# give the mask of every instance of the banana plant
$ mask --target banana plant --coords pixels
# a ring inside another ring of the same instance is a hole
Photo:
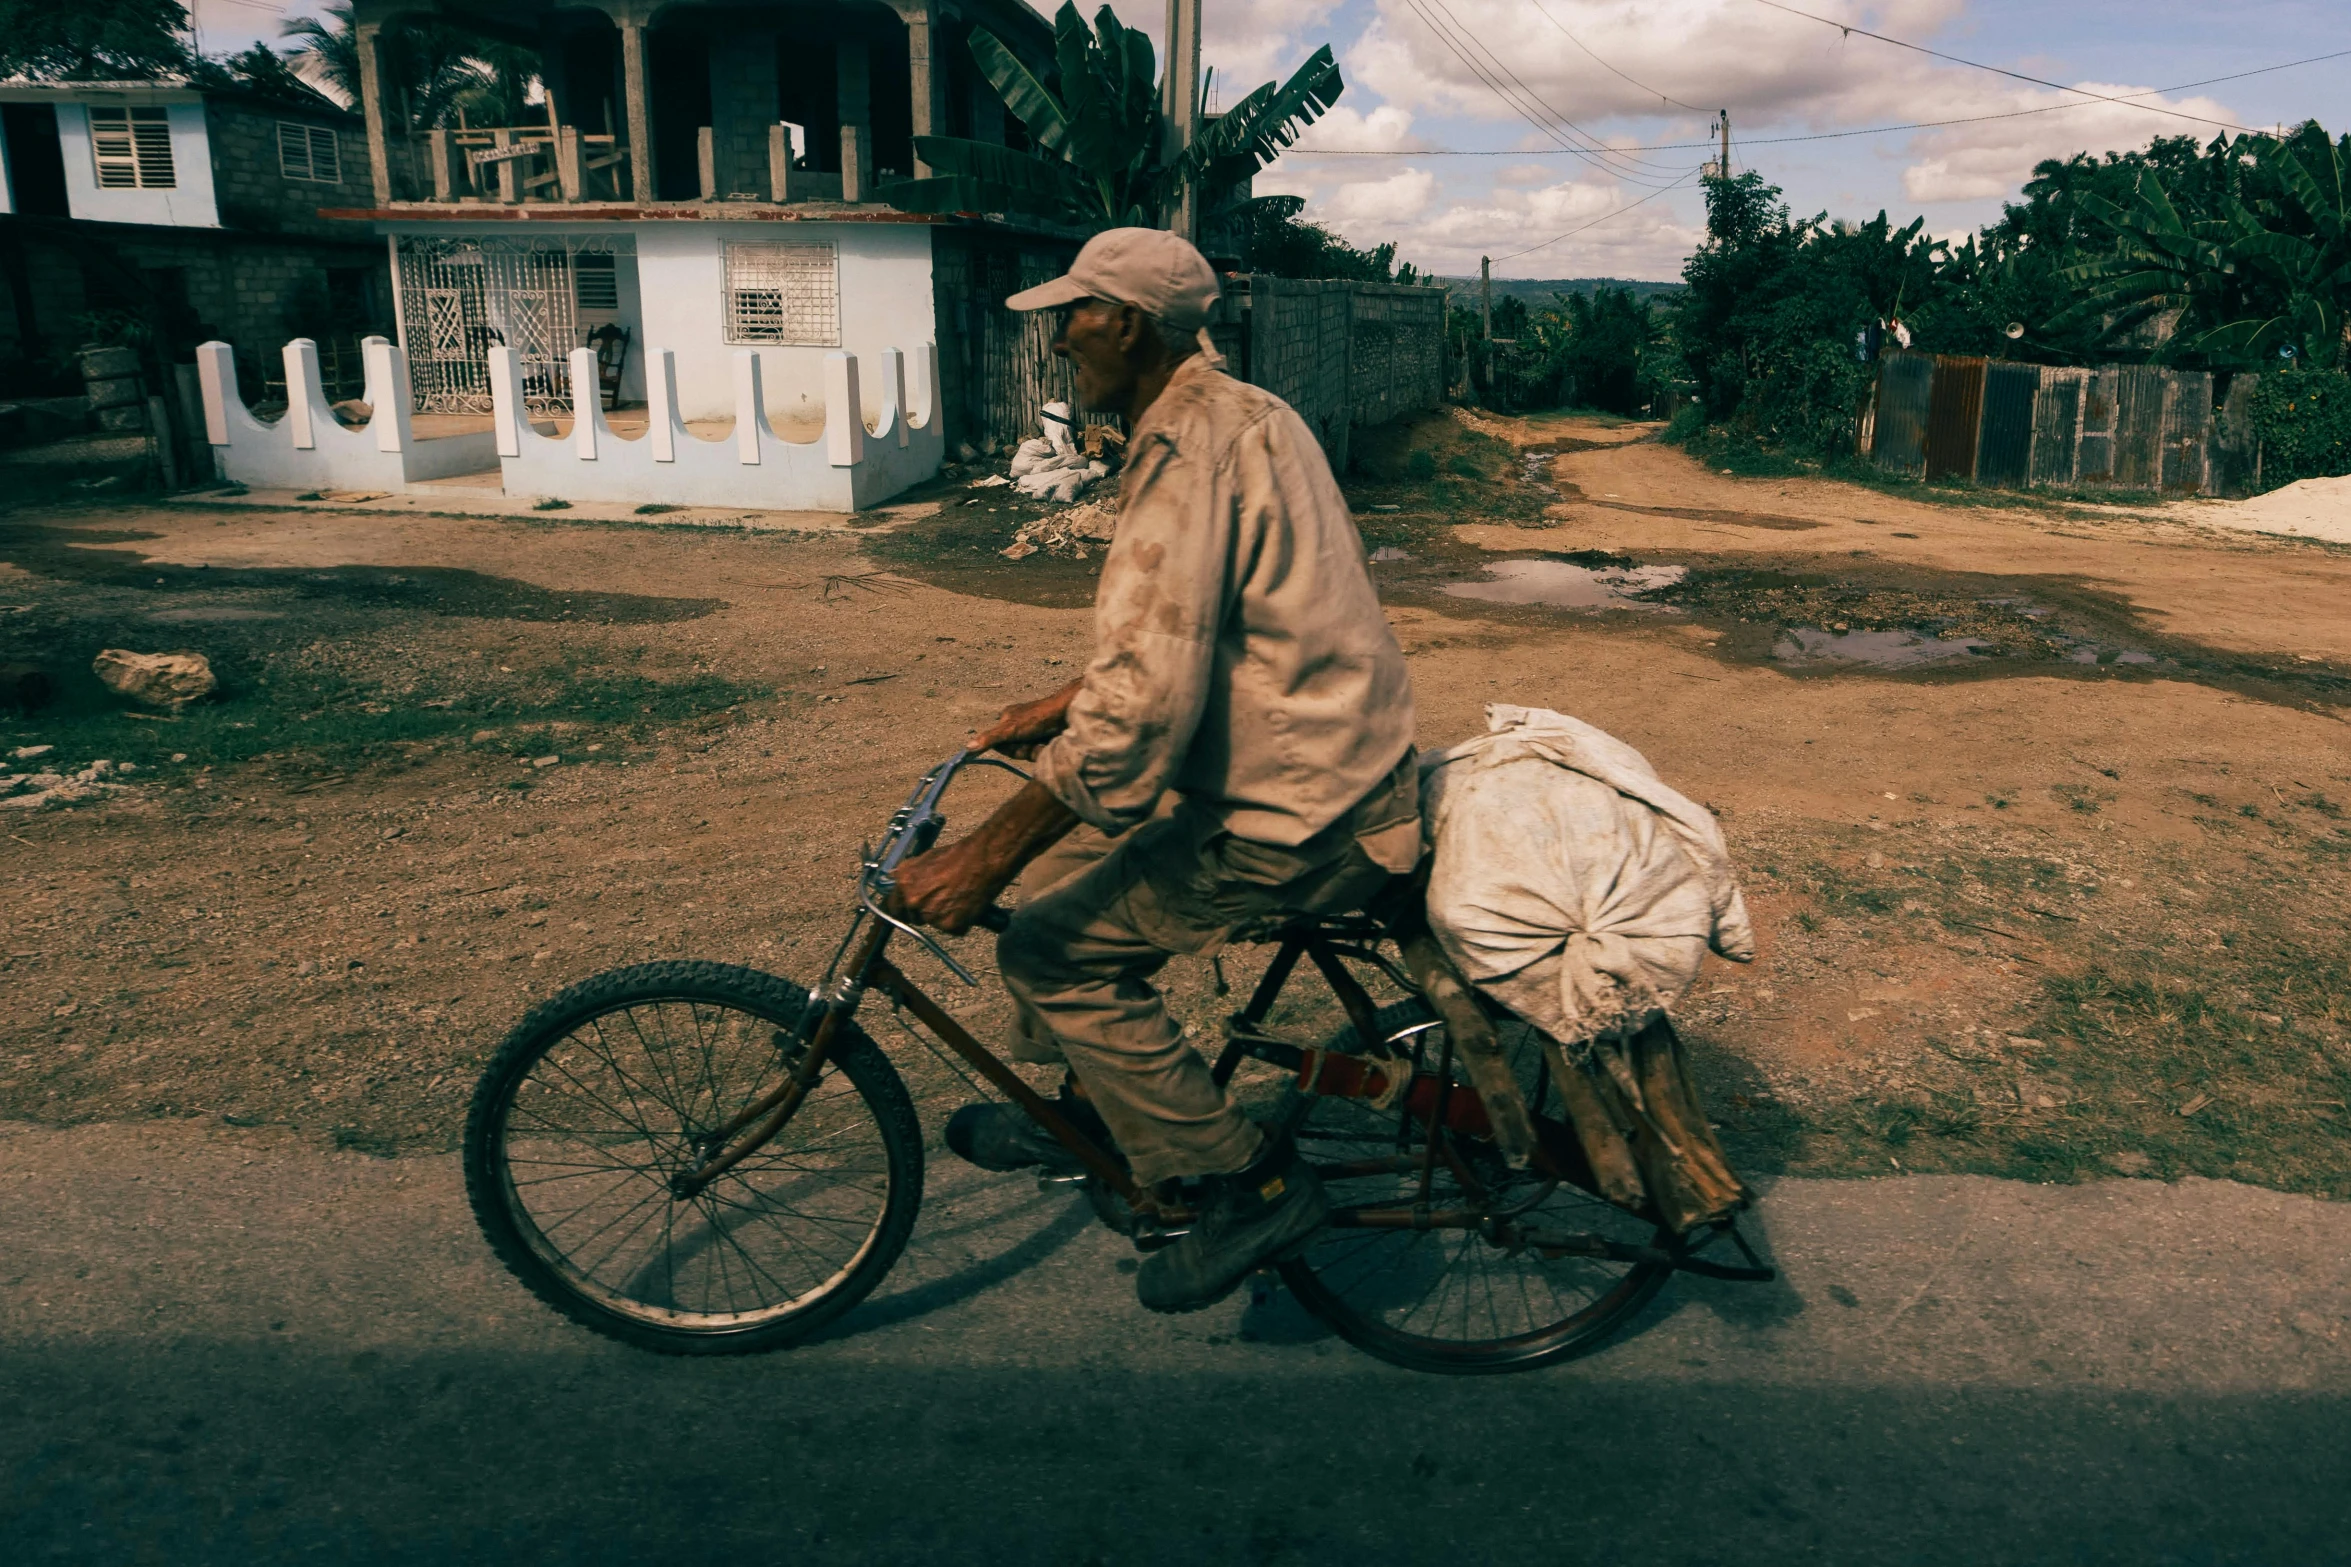
[[[2351,141],[2292,147],[2267,138],[2248,138],[2268,192],[2250,204],[2232,195],[2220,203],[2215,216],[2184,219],[2155,172],[2142,173],[2129,207],[2092,195],[2084,204],[2112,235],[2112,250],[2060,271],[2085,292],[2053,325],[2104,315],[2110,337],[2153,316],[2177,311],[2182,329],[2173,335],[2174,351],[2226,367],[2271,363],[2282,351],[2315,368],[2335,368],[2343,357],[2347,315],[2351,307]]]
[[[1075,5],[1065,1],[1056,17],[1053,79],[1049,84],[987,30],[975,28],[970,45],[981,70],[1026,129],[1035,152],[953,137],[917,136],[913,150],[936,174],[881,187],[879,198],[908,211],[991,213],[1043,218],[1086,228],[1165,225],[1187,185],[1203,194],[1212,207],[1225,203],[1338,99],[1344,85],[1329,47],[1321,48],[1283,84],[1265,83],[1212,121],[1201,115],[1192,145],[1171,160],[1152,46],[1147,36],[1125,27],[1105,4],[1090,29]]]

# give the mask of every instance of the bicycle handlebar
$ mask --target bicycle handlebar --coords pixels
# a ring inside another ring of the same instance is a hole
[[[967,766],[989,766],[1003,769],[1026,781],[1031,775],[1014,764],[963,748],[921,777],[903,806],[893,815],[880,849],[867,852],[859,880],[859,902],[871,915],[917,939],[965,983],[977,983],[929,934],[886,913],[883,906],[894,883],[894,872],[905,859],[927,852],[946,823],[938,806],[952,780]],[[1011,923],[1011,911],[992,905],[979,916],[978,924],[999,933]]]

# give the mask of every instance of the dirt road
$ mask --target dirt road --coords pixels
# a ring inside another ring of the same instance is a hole
[[[1349,487],[1415,676],[1425,745],[1469,735],[1495,699],[1562,707],[1622,736],[1722,817],[1763,934],[1758,963],[1712,970],[1681,1014],[1726,1143],[1789,1218],[1781,1256],[1911,1257],[1883,1286],[1800,1271],[1796,1326],[1716,1343],[1710,1306],[1682,1311],[1581,1371],[1496,1394],[1320,1370],[1330,1348],[1227,1350],[1135,1315],[1077,1322],[1028,1259],[1115,1260],[1068,1214],[1017,1204],[939,1233],[948,1260],[1010,1256],[982,1293],[931,1281],[920,1312],[869,1307],[874,1335],[750,1372],[623,1361],[561,1333],[487,1273],[449,1194],[446,1161],[480,1059],[531,1000],[615,962],[693,954],[808,976],[837,926],[854,857],[914,776],[1002,704],[1061,685],[1085,658],[1092,560],[997,553],[1034,508],[950,487],[864,529],[815,533],[191,505],[0,512],[0,660],[38,660],[65,678],[54,708],[0,722],[11,778],[125,762],[68,809],[0,809],[0,1117],[12,1120],[10,1347],[33,1418],[14,1475],[41,1478],[43,1548],[74,1555],[74,1507],[113,1507],[110,1476],[212,1463],[213,1444],[158,1429],[135,1462],[99,1438],[134,1381],[189,1419],[234,1406],[251,1475],[311,1446],[383,1560],[484,1540],[550,1555],[578,1479],[548,1466],[590,1405],[680,1432],[709,1388],[813,1388],[820,1476],[880,1506],[893,1491],[855,1462],[925,1399],[965,1412],[923,1451],[970,1465],[974,1496],[1124,1498],[1177,1528],[1155,1450],[1194,1484],[1236,1467],[1269,1498],[1275,1453],[1312,1452],[1315,1493],[1376,1496],[1398,1539],[1470,1517],[1458,1501],[1413,1510],[1390,1474],[1488,1476],[1481,1506],[1654,1526],[1660,1475],[1627,1453],[1702,1453],[1709,1420],[1768,1409],[1721,1461],[1754,1480],[1727,1515],[1671,1507],[1679,1560],[1758,1559],[1744,1529],[1800,1530],[1821,1465],[1885,1501],[1878,1544],[2031,1496],[2039,1545],[1980,1559],[2129,1559],[2119,1521],[2135,1506],[2177,1522],[2178,1560],[2300,1560],[2294,1497],[2341,1394],[2339,1278],[2295,1297],[2292,1337],[2246,1338],[2226,1279],[2170,1299],[2178,1268],[2273,1222],[2281,1197],[2231,1187],[1986,1185],[1958,1177],[2227,1179],[2323,1199],[2351,1195],[2351,894],[2346,893],[2351,550],[2200,530],[2118,508],[1969,506],[1812,479],[1756,481],[1704,470],[1639,430],[1584,421],[1429,422],[1372,443]],[[2172,1359],[2018,1362],[2000,1345],[2093,1335],[2069,1272],[2030,1259],[2078,1221],[2118,1248],[2154,1202],[2204,1215],[2135,1265],[2148,1304],[2133,1335],[2197,1346]],[[100,646],[202,649],[224,676],[224,699],[162,722],[123,715],[81,672]],[[705,1514],[769,1468],[655,1458],[606,1422],[589,1461],[631,1466],[649,1519]],[[1926,1321],[1961,1255],[1981,1329],[1899,1370],[1905,1331],[1811,1336],[1855,1299]],[[201,1290],[62,1289],[89,1232],[157,1278],[204,1273]],[[1327,1560],[1272,1501],[1217,1542],[1258,1559]],[[246,1501],[173,1483],[126,1507],[147,1529]],[[1951,1204],[2031,1205],[2049,1230],[1937,1229]],[[1438,1410],[1444,1439],[1360,1440],[1369,1407]],[[1955,1502],[1923,1455],[1939,1430],[1983,1446]],[[301,1349],[247,1319],[287,1289],[319,1320]],[[1279,1386],[1295,1415],[1238,1424],[1210,1390]],[[1018,1536],[1055,1559],[1129,1561],[1075,1527]],[[2302,1288],[2301,1243],[2242,1259],[2271,1295]],[[438,1484],[470,1500],[422,1533],[392,1501]],[[508,1525],[490,1480],[508,1430],[530,1445]],[[934,1131],[953,1087],[925,1058],[902,1056]],[[748,1425],[765,1462],[798,1412],[771,1399]],[[402,1184],[377,1236],[341,1195]],[[1491,1408],[1526,1456],[1473,1462]],[[1851,1186],[1804,1178],[1902,1172],[1954,1179]],[[1204,970],[1182,968],[1178,1004],[1207,1018]],[[336,1514],[271,1539],[330,1546]],[[1147,1412],[1173,1399],[1184,1412],[1162,1444]],[[1664,1377],[1678,1388],[1671,1419],[1641,1389]],[[147,1173],[186,1196],[142,1209]],[[17,1310],[29,1282],[72,1307]],[[999,1404],[1034,1441],[1000,1441]],[[2031,1287],[1985,1282],[2031,1262]]]

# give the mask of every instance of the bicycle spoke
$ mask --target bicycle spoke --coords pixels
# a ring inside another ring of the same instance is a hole
[[[865,1255],[893,1200],[892,1154],[863,1092],[834,1063],[820,1076],[776,1135],[704,1190],[682,1199],[670,1190],[670,1177],[695,1163],[694,1140],[773,1089],[786,1060],[775,1041],[790,1030],[768,1018],[697,996],[615,1006],[584,1020],[534,1059],[507,1099],[504,1191],[537,1238],[532,1242],[573,1284],[613,1309],[662,1322],[729,1324],[783,1314],[824,1291]]]

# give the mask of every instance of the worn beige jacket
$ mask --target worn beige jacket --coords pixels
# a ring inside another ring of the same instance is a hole
[[[1216,813],[1237,838],[1294,847],[1337,819],[1385,778],[1414,743],[1414,707],[1404,658],[1378,603],[1359,536],[1317,441],[1288,404],[1193,357],[1183,363],[1131,433],[1117,532],[1096,591],[1096,648],[1062,734],[1039,754],[1037,778],[1085,821],[1114,834],[1145,820],[1168,789]]]

